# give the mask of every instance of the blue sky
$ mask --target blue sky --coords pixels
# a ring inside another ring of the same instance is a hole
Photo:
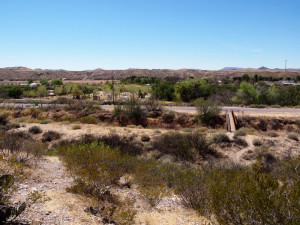
[[[300,0],[294,0],[201,0],[25,0],[0,0],[0,67],[17,66],[26,66],[32,68],[40,68],[78,70],[101,68],[106,69],[151,68],[159,68],[178,69],[183,68],[220,69],[226,66],[253,67],[266,66],[272,68],[284,68],[284,60],[288,59],[288,67],[300,69]]]

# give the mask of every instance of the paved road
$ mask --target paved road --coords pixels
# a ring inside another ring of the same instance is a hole
[[[250,108],[242,107],[228,106],[224,106],[226,107],[222,107],[222,111],[225,112],[229,110],[229,111],[240,112],[248,113],[265,114],[275,114],[276,116],[276,113],[280,114],[287,113],[291,113],[300,114],[300,109],[290,108]],[[164,109],[169,110],[180,112],[192,113],[196,113],[196,108],[194,107],[178,106],[165,106]],[[0,107],[7,106],[20,107],[24,108],[33,107],[33,104],[27,103],[9,103],[3,104],[5,103],[0,103]],[[115,107],[112,105],[102,105],[103,110],[104,109],[111,110]],[[53,106],[53,104],[42,104],[43,107],[48,107]],[[63,107],[65,105],[55,105],[59,107]]]
[[[300,109],[288,108],[250,108],[242,107],[228,106],[224,106],[226,107],[221,107],[223,112],[230,111],[238,112],[239,111],[247,112],[260,113],[300,113]],[[196,112],[196,108],[195,107],[179,106],[165,106],[164,109],[169,110],[183,112],[194,113]],[[114,106],[110,105],[103,105],[102,108],[105,109],[113,109]]]

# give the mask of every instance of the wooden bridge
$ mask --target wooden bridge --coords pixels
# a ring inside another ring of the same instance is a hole
[[[233,112],[234,111],[227,111],[226,114],[226,123],[227,131],[230,132],[235,132],[236,130],[237,120]]]

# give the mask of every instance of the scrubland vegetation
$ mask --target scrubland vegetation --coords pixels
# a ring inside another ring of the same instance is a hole
[[[237,119],[237,130],[234,134],[225,132],[225,116],[220,114],[217,94],[232,88],[234,94],[228,94],[228,102],[238,101],[244,104],[268,104],[261,102],[263,93],[275,100],[269,104],[290,105],[298,104],[296,94],[299,87],[267,86],[261,84],[258,77],[248,79],[244,76],[239,84],[229,82],[220,86],[213,86],[208,79],[190,79],[176,82],[152,79],[122,80],[120,85],[136,85],[152,84],[153,97],[145,101],[132,95],[125,103],[115,105],[112,113],[102,110],[99,101],[80,100],[76,97],[93,93],[93,88],[70,84],[63,85],[60,80],[40,81],[47,89],[51,84],[65,93],[73,94],[74,99],[59,96],[51,107],[24,109],[12,109],[8,108],[0,113],[0,214],[2,223],[9,223],[25,210],[29,203],[34,204],[34,199],[49,199],[46,193],[32,192],[29,197],[30,201],[14,205],[8,200],[14,191],[13,180],[16,187],[30,175],[32,168],[47,157],[60,157],[67,169],[66,175],[75,179],[67,188],[67,192],[93,199],[95,203],[86,207],[85,212],[101,218],[103,223],[124,224],[135,224],[137,216],[141,211],[136,202],[147,204],[147,211],[157,210],[157,206],[165,199],[176,197],[180,200],[177,204],[206,218],[213,224],[297,224],[300,219],[300,177],[299,138],[300,124],[298,119],[241,117]],[[197,115],[190,115],[164,110],[155,97],[166,100],[179,100],[189,102],[197,107]],[[283,103],[287,100],[279,96],[284,89],[287,97],[293,95],[292,103]],[[124,191],[135,195],[126,194],[124,198]],[[64,106],[58,108],[56,104]]]
[[[178,194],[187,206],[206,216],[215,215],[219,224],[296,224],[299,219],[300,202],[299,187],[299,167],[300,163],[299,158],[288,158],[281,160],[260,155],[251,167],[243,167],[232,163],[227,165],[217,166],[206,166],[202,168],[191,167],[187,164],[177,163],[182,161],[194,162],[195,156],[200,155],[206,157],[215,153],[211,150],[209,141],[205,139],[205,135],[201,133],[188,135],[177,133],[171,133],[165,135],[156,142],[161,158],[165,155],[172,155],[176,157],[176,162],[164,162],[152,157],[148,158],[138,157],[143,152],[129,152],[119,146],[111,147],[99,138],[88,137],[76,142],[64,143],[54,150],[57,154],[61,155],[70,170],[77,177],[75,185],[69,190],[71,191],[95,197],[100,203],[115,204],[118,208],[123,206],[117,202],[117,197],[110,194],[110,188],[120,186],[119,180],[123,176],[129,175],[133,178],[126,184],[128,188],[136,184],[144,197],[153,205],[158,203],[159,199],[170,192]],[[109,220],[119,221],[121,219],[120,224],[124,223],[124,218],[117,218],[113,216]],[[127,211],[126,218],[133,219],[134,212]],[[125,224],[131,222],[126,220]],[[119,210],[116,208],[109,210]]]

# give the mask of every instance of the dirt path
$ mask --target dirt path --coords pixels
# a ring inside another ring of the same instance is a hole
[[[66,188],[72,186],[72,178],[68,176],[63,163],[56,157],[46,157],[39,162],[36,168],[33,168],[32,172],[24,182],[19,185],[11,200],[14,202],[23,202],[31,196],[31,200],[32,204],[26,208],[26,210],[17,218],[22,222],[32,224],[54,225],[71,224],[73,225],[78,224],[102,224],[98,218],[84,212],[84,208],[93,204],[91,200],[78,195],[73,194],[66,192]],[[34,195],[31,193],[38,193],[42,195],[40,197],[36,202],[32,201]]]

